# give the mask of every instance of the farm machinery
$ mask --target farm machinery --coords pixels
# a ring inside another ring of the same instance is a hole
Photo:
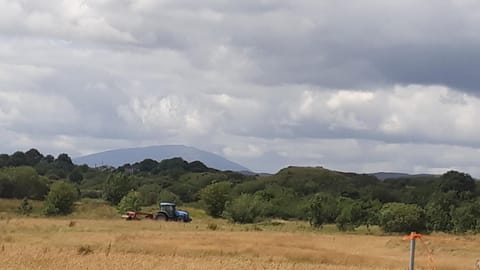
[[[149,213],[134,211],[129,211],[124,215],[121,216],[127,220],[139,220],[143,218],[161,221],[168,221],[187,222],[191,222],[192,220],[187,211],[176,210],[176,203],[169,203],[163,202],[159,204],[161,209],[156,213]]]

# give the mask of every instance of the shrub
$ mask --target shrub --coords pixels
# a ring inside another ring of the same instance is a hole
[[[425,208],[426,228],[430,231],[442,231],[447,232],[453,230],[453,226],[451,214],[453,208],[455,208],[458,203],[456,199],[456,192],[448,192],[446,193],[437,193],[432,196],[427,204],[426,204]]]
[[[178,205],[182,204],[182,202],[178,196],[174,193],[164,189],[165,190],[160,191],[160,192],[158,195],[158,202],[172,202],[177,204]]]
[[[262,203],[256,196],[249,194],[242,194],[231,202],[227,204],[225,211],[225,216],[230,220],[237,223],[253,223],[261,215],[262,211]]]
[[[43,210],[46,215],[65,215],[71,213],[73,209],[73,204],[78,198],[78,194],[76,188],[72,184],[64,182],[56,182],[52,184],[50,191],[47,196],[45,201]]]
[[[226,202],[229,200],[230,196],[229,194],[231,189],[231,183],[227,182],[220,182],[209,185],[201,190],[200,191],[200,197],[204,204],[205,205],[207,214],[213,217],[220,217],[224,210]]]
[[[344,200],[339,203],[340,212],[336,219],[336,224],[337,228],[341,231],[353,230],[363,222],[366,214],[360,202],[351,200],[352,199],[343,198]]]
[[[128,194],[123,197],[119,203],[117,208],[119,213],[124,213],[128,211],[139,211],[140,209],[140,200],[137,192],[131,191]]]
[[[81,169],[78,167],[74,169],[73,170],[69,175],[69,180],[75,183],[79,184],[83,179],[83,174],[81,173]]]
[[[121,174],[111,174],[105,182],[103,189],[103,198],[107,201],[116,206],[120,201],[132,188],[130,179],[127,175]]]
[[[44,180],[37,173],[33,168],[29,167],[21,166],[23,167],[16,167],[6,168],[0,169],[0,197],[7,198],[16,198],[20,199],[26,197],[34,199],[43,199],[48,191],[48,187]]]
[[[311,200],[309,206],[309,217],[310,225],[317,228],[322,226],[325,222],[334,222],[338,215],[338,207],[336,199],[330,194],[318,193]]]
[[[399,232],[406,233],[414,231],[423,231],[425,228],[424,216],[424,212],[422,208],[414,204],[394,203],[387,203],[381,208],[380,213],[380,225],[385,232]]]
[[[102,198],[102,192],[97,190],[82,190],[81,193],[81,197],[83,198],[98,199]]]
[[[478,203],[466,202],[456,208],[452,209],[451,214],[452,221],[453,225],[453,231],[456,233],[464,233],[468,231],[472,231],[477,232],[480,230],[480,212]]]
[[[23,215],[27,215],[27,216],[31,214],[33,208],[30,203],[29,204],[28,198],[25,197],[22,201],[18,209],[19,214]]]
[[[214,231],[218,229],[218,225],[215,223],[210,223],[207,225],[207,229]]]
[[[146,184],[148,185],[144,185],[139,188],[138,189],[138,195],[142,206],[148,206],[153,205],[157,203],[159,199],[159,195],[161,188],[158,184]]]

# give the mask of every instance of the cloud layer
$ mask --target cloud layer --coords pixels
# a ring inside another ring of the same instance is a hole
[[[43,2],[0,0],[0,153],[36,147],[43,151],[56,153],[66,151],[74,156],[119,147],[173,143],[191,145],[221,154],[254,170],[273,171],[287,165],[319,165],[335,169],[364,172],[383,170],[411,172],[442,172],[448,169],[459,169],[480,177],[480,171],[474,162],[480,151],[480,124],[474,118],[480,114],[479,77],[476,72],[480,69],[480,35],[476,27],[480,22],[480,4],[476,1],[404,1],[397,3],[382,1],[243,1],[229,2],[214,0],[138,1],[120,0]]]

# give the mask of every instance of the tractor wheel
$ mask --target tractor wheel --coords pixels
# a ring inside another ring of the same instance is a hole
[[[156,217],[156,220],[159,221],[167,221],[168,219],[166,215],[162,214],[158,214]]]

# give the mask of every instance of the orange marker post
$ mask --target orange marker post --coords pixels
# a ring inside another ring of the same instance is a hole
[[[410,239],[410,259],[409,270],[414,270],[415,251],[416,239],[418,239],[422,238],[422,235],[415,232],[411,232],[411,234],[403,238],[406,240]]]

